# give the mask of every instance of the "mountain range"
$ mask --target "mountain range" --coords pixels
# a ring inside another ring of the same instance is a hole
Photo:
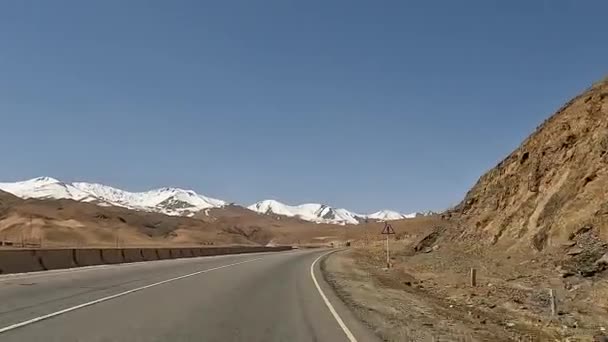
[[[327,205],[314,203],[310,203],[293,206],[284,204],[275,200],[266,200],[255,203],[247,208],[262,214],[271,214],[291,217],[295,217],[312,222],[323,223],[346,224],[358,224],[363,221],[368,220],[381,221],[396,220],[408,218],[413,218],[421,214],[418,213],[408,214],[403,214],[389,210],[383,210],[372,214],[366,215],[358,214],[342,208],[333,208]]]
[[[122,207],[134,210],[160,213],[172,216],[191,216],[206,209],[225,207],[229,202],[201,195],[191,190],[186,190],[178,188],[163,188],[142,192],[130,192],[102,184],[80,182],[68,183],[49,177],[40,177],[24,181],[8,183],[0,183],[0,189],[21,198],[50,199],[70,199],[75,201],[92,203],[102,206],[113,206]],[[261,214],[280,216],[293,217],[303,220],[317,223],[340,224],[358,224],[367,220],[380,221],[396,220],[431,214],[425,213],[402,214],[388,209],[367,215],[358,214],[342,208],[334,208],[324,204],[310,203],[293,206],[282,203],[275,200],[264,200],[251,205],[246,208]]]

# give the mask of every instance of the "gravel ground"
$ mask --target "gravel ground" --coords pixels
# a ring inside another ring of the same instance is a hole
[[[322,266],[327,280],[336,290],[341,299],[350,306],[357,316],[384,341],[564,341],[542,322],[531,323],[526,319],[518,319],[503,307],[502,303],[493,303],[500,298],[494,297],[485,287],[465,295],[456,288],[448,291],[436,291],[442,286],[429,279],[421,280],[404,271],[402,267],[394,267],[389,270],[381,268],[369,254],[369,250],[355,248],[334,253],[326,259]],[[593,339],[569,339],[569,341],[593,341]]]

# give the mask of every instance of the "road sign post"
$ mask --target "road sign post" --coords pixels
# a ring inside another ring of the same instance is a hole
[[[386,235],[386,258],[387,268],[391,267],[390,257],[389,236],[395,234],[395,232],[391,225],[385,222],[385,225],[383,230],[380,234]]]
[[[387,268],[389,268],[391,267],[390,258],[390,254],[389,239],[389,235],[386,235],[386,254],[387,264]]]

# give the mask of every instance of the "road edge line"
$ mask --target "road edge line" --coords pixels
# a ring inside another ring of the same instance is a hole
[[[323,254],[316,258],[311,265],[310,269],[310,273],[313,281],[316,287],[324,302],[330,311],[340,327],[343,331],[350,342],[357,342],[357,340],[354,336],[350,330],[346,325],[329,300],[321,288],[314,274],[314,268],[318,261],[322,258],[329,254],[330,254],[336,251],[330,251]]]
[[[0,328],[0,334],[42,321],[54,317],[70,312],[97,304],[140,291],[174,281],[217,270],[250,262],[256,261],[263,258],[256,258],[235,263],[207,269],[184,275],[168,279],[115,294],[64,309],[24,321]]]

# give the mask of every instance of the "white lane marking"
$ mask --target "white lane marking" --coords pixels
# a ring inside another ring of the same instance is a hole
[[[262,259],[263,258],[258,258],[221,266],[200,271],[173,278],[147,285],[102,298],[71,307],[45,315],[28,320],[5,327],[0,328],[0,334],[12,330],[28,325],[60,315],[83,308],[107,301],[146,289],[167,283],[186,278],[220,269],[238,265]]]
[[[311,264],[310,271],[311,276],[314,283],[323,300],[337,322],[347,337],[350,342],[357,342],[357,340],[349,329],[344,322],[328,299],[327,297],[321,288],[314,274],[314,268],[317,262],[323,257],[328,254],[332,253],[334,251],[329,251],[331,252],[325,253],[320,256]]]

